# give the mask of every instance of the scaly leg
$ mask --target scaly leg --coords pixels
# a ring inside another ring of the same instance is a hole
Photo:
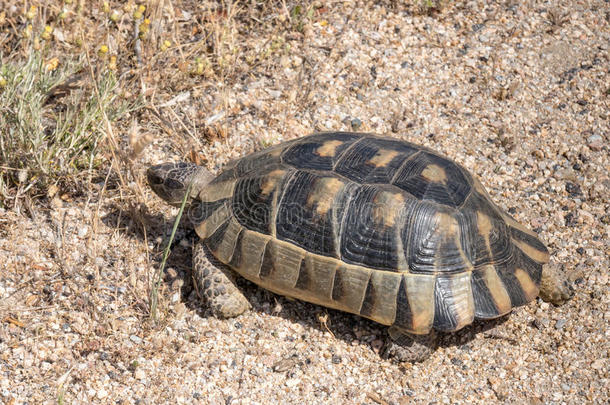
[[[388,328],[388,337],[383,348],[381,353],[383,358],[391,358],[397,362],[420,362],[425,360],[429,357],[436,347],[437,343],[436,335],[433,331],[429,334],[425,335],[414,335],[403,331],[395,327]]]
[[[202,240],[198,240],[193,247],[193,278],[201,299],[211,308],[214,315],[220,318],[227,318],[236,317],[252,307],[250,304],[234,283],[234,277],[231,269],[216,259],[209,250]]]

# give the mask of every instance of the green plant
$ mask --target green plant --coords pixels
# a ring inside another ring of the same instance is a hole
[[[53,184],[74,180],[95,167],[99,162],[99,146],[106,134],[106,120],[114,122],[129,110],[130,106],[127,102],[121,102],[117,93],[118,80],[112,71],[101,71],[94,76],[84,69],[85,58],[65,60],[61,62],[56,58],[44,60],[43,51],[31,49],[26,60],[8,62],[0,66],[0,76],[3,80],[0,89],[0,166],[2,170],[0,177],[0,205],[5,205],[14,195],[8,191],[17,187],[19,194],[40,192]]]

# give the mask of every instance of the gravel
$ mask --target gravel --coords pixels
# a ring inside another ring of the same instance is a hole
[[[520,222],[537,230],[552,252],[551,264],[563,269],[575,286],[575,298],[558,308],[537,299],[498,321],[473,325],[453,334],[442,335],[440,348],[425,363],[396,365],[379,357],[385,328],[357,317],[273,295],[241,280],[240,284],[254,309],[235,320],[216,320],[199,305],[190,280],[189,231],[180,228],[168,263],[180,283],[165,279],[160,292],[160,321],[152,323],[147,314],[149,290],[176,211],[149,194],[145,210],[120,211],[109,194],[102,199],[56,199],[33,219],[0,209],[0,403],[94,402],[99,403],[209,403],[213,404],[326,403],[609,403],[610,293],[609,283],[610,189],[608,70],[610,35],[607,1],[546,2],[451,2],[438,13],[422,14],[393,2],[334,2],[316,10],[300,31],[283,39],[289,45],[274,65],[256,68],[237,83],[193,90],[188,101],[175,109],[183,117],[198,110],[225,123],[227,136],[208,141],[199,153],[212,170],[262,146],[324,130],[359,130],[386,134],[434,148],[467,167],[480,178],[494,200]],[[160,134],[138,162],[141,172],[149,164],[182,157]],[[248,46],[263,49],[270,36],[252,37]],[[198,13],[195,7],[181,14],[185,20]]]

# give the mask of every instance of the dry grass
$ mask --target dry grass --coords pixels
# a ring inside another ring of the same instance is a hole
[[[57,199],[66,202],[77,200],[98,201],[98,207],[89,224],[95,233],[100,225],[99,208],[109,200],[139,223],[139,228],[146,240],[146,190],[141,159],[148,145],[155,141],[183,158],[210,164],[203,151],[208,143],[225,139],[236,107],[227,90],[250,76],[265,75],[276,68],[278,60],[291,54],[286,36],[303,36],[316,13],[323,12],[322,3],[275,1],[270,2],[248,1],[179,2],[166,0],[140,2],[55,0],[23,2],[0,0],[0,119],[0,206],[36,217],[36,211]],[[158,276],[150,279],[148,310],[154,312],[159,301]],[[261,42],[252,38],[257,33],[267,39]],[[270,140],[260,138],[258,146],[265,146]]]
[[[49,195],[48,191],[71,192],[88,189],[87,183],[96,177],[119,178],[121,198],[141,202],[142,186],[134,165],[146,146],[159,137],[169,137],[171,146],[183,156],[196,156],[206,142],[226,136],[232,106],[225,91],[220,90],[221,98],[206,100],[208,89],[229,89],[246,75],[265,74],[280,56],[291,51],[284,38],[289,33],[300,34],[321,4],[282,1],[266,2],[253,1],[181,2],[176,8],[173,1],[134,2],[57,0],[24,2],[3,1],[0,16],[0,81],[2,145],[0,187],[0,205],[10,207],[19,206],[19,199]],[[259,46],[249,46],[249,38],[254,32],[264,33],[270,39]],[[180,95],[199,101],[190,111],[179,110]]]

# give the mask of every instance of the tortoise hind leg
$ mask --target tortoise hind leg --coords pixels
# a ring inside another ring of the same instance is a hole
[[[540,296],[544,301],[553,303],[555,305],[560,305],[564,303],[572,297],[574,293],[574,291],[569,281],[562,270],[560,270],[558,265],[552,264],[548,264],[543,267],[540,286]]]
[[[231,318],[239,315],[251,308],[250,304],[244,296],[235,285],[232,272],[229,268],[214,257],[202,240],[198,240],[193,247],[193,278],[196,285],[198,294],[203,301],[209,306],[216,317],[223,318]]]
[[[383,358],[391,358],[397,362],[421,362],[427,359],[435,349],[437,345],[437,338],[433,331],[426,335],[416,335],[410,334],[392,326],[388,330],[388,336],[381,354]]]

